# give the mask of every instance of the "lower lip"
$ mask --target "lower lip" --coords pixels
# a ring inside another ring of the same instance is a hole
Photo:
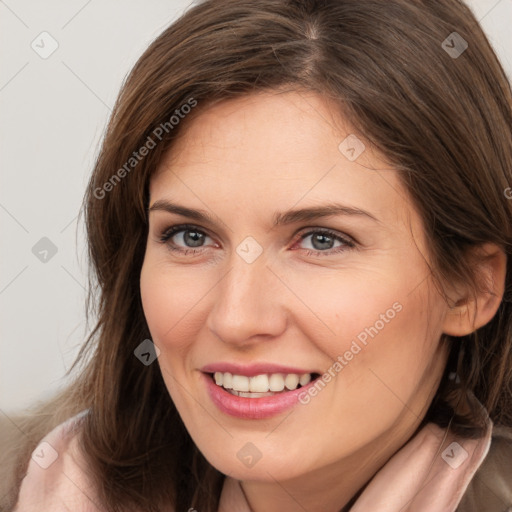
[[[316,380],[298,389],[277,394],[273,396],[253,398],[240,397],[232,394],[214,382],[210,374],[203,374],[209,395],[214,404],[224,413],[238,418],[249,419],[266,419],[277,415],[291,408],[298,403],[299,395],[304,392],[317,381]]]

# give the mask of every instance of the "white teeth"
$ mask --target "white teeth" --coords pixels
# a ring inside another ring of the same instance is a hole
[[[259,375],[249,378],[249,391],[254,392],[263,393],[268,392],[269,388],[269,380],[266,374]]]
[[[295,374],[288,374],[285,379],[285,385],[287,389],[292,390],[296,389],[299,383],[299,376]]]
[[[299,383],[302,386],[304,386],[308,384],[311,380],[311,374],[304,374],[300,376]],[[225,385],[225,375],[224,377],[224,387]]]
[[[233,384],[232,383],[233,377],[231,373],[227,372],[225,372],[223,378],[223,384],[222,384],[225,389],[231,389],[233,388]]]
[[[248,392],[249,390],[249,377],[245,376],[237,375],[233,375],[232,378],[232,389],[236,390],[237,391]]]
[[[273,374],[270,376],[269,383],[269,387],[270,391],[275,392],[279,392],[283,391],[285,386],[285,382],[284,378],[282,374],[276,373],[278,374]]]
[[[294,390],[299,386],[306,386],[311,380],[311,374],[308,373],[300,375],[296,374],[284,374],[280,373],[270,374],[262,374],[250,377],[223,372],[215,372],[214,377],[215,383],[219,386],[223,387],[227,390],[232,390],[232,394],[239,396],[245,396],[247,395],[251,397],[270,396],[274,393],[281,392],[285,390]]]

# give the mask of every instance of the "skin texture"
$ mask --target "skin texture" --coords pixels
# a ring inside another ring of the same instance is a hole
[[[197,446],[218,470],[241,481],[253,511],[339,511],[416,431],[434,395],[446,363],[447,347],[439,341],[443,331],[460,332],[462,312],[454,315],[434,284],[427,264],[428,248],[420,219],[397,175],[361,136],[367,149],[352,163],[337,147],[352,131],[349,125],[333,115],[335,108],[313,92],[271,92],[225,101],[202,111],[190,123],[157,169],[150,183],[150,207],[162,199],[193,209],[205,210],[214,218],[211,224],[160,210],[151,211],[148,241],[140,282],[143,306],[152,337],[161,352],[158,359],[167,388]],[[361,332],[374,324],[397,302],[402,308],[307,405],[298,404],[284,413],[266,420],[250,420],[231,417],[218,410],[207,394],[200,370],[206,364],[223,361],[245,364],[257,362],[284,364],[323,373],[342,355]],[[376,220],[363,215],[338,215],[272,227],[274,212],[319,206],[334,202],[369,212]],[[205,234],[204,245],[179,254],[169,246],[188,250],[183,230],[164,243],[159,239],[170,226],[189,223]],[[324,228],[355,242],[353,247],[333,239],[333,249],[313,247],[313,235],[302,239],[300,235]],[[236,253],[237,246],[249,235],[264,249],[261,255],[250,265]],[[249,441],[261,452],[261,459],[250,469],[240,462],[236,453]]]

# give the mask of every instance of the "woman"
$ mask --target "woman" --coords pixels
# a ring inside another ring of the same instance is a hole
[[[152,44],[133,69],[120,94],[88,188],[85,209],[91,260],[100,290],[98,322],[79,359],[84,365],[75,383],[44,410],[52,417],[20,425],[28,438],[10,498],[17,510],[271,511],[503,511],[512,506],[512,424],[511,205],[508,192],[512,183],[512,92],[503,70],[470,10],[458,0],[238,1],[210,0],[193,7]]]

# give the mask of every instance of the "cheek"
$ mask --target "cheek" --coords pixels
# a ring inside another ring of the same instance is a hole
[[[173,271],[166,262],[160,262],[150,254],[145,259],[141,272],[140,285],[142,305],[152,340],[160,351],[158,362],[168,391],[178,410],[185,411],[192,405],[187,402],[187,394],[183,395],[182,386],[187,377],[187,371],[192,363],[191,358],[193,345],[191,340],[195,338],[196,330],[200,329],[203,322],[198,320],[201,311],[196,307],[205,293],[200,284],[201,280],[190,283],[190,276],[185,277],[186,273]]]
[[[318,318],[310,323],[302,320],[302,329],[324,354],[331,360],[330,373],[336,375],[334,388],[347,400],[346,394],[339,389],[354,391],[357,400],[354,406],[362,414],[369,414],[388,406],[391,400],[400,408],[422,384],[422,379],[434,368],[438,371],[439,355],[438,351],[442,320],[442,309],[439,299],[426,282],[412,292],[408,279],[401,281],[381,279],[372,283],[366,282],[364,289],[357,280],[347,279],[338,286],[331,282],[329,294],[319,292],[309,287],[307,298],[312,311],[318,312]],[[373,403],[376,408],[368,408],[367,403]]]
[[[371,276],[364,272],[353,272],[349,275],[340,273],[337,279],[319,280],[316,287],[297,282],[296,290],[298,296],[307,297],[307,304],[317,317],[316,326],[323,325],[323,333],[328,332],[324,339],[326,351],[333,359],[352,349],[361,354],[370,352],[369,348],[389,350],[395,361],[411,352],[424,353],[432,349],[439,339],[441,333],[442,309],[439,298],[427,280],[415,289],[409,284],[417,279],[415,275],[400,274],[399,269],[385,273],[383,272]],[[361,346],[362,351],[358,352],[357,345]]]
[[[355,353],[362,355],[374,340],[385,338],[393,331],[397,333],[404,317],[410,314],[415,309],[408,306],[409,300],[396,284],[389,277],[381,275],[373,282],[365,275],[353,273],[340,272],[337,276],[331,276],[314,279],[296,279],[290,286],[298,297],[305,299],[291,308],[295,319],[310,339],[315,341],[319,348],[333,360],[343,355],[352,348],[353,354],[347,354],[348,359],[352,359]],[[407,313],[404,315],[404,308],[407,304]],[[306,303],[308,311],[304,311]],[[316,286],[310,286],[313,281]]]
[[[146,257],[141,273],[140,286],[142,303],[145,316],[153,341],[163,353],[181,351],[185,350],[191,335],[205,322],[201,317],[200,303],[209,289],[208,283],[200,275],[194,276],[192,283],[191,276],[184,272],[173,271],[166,263],[153,262],[151,257]]]

